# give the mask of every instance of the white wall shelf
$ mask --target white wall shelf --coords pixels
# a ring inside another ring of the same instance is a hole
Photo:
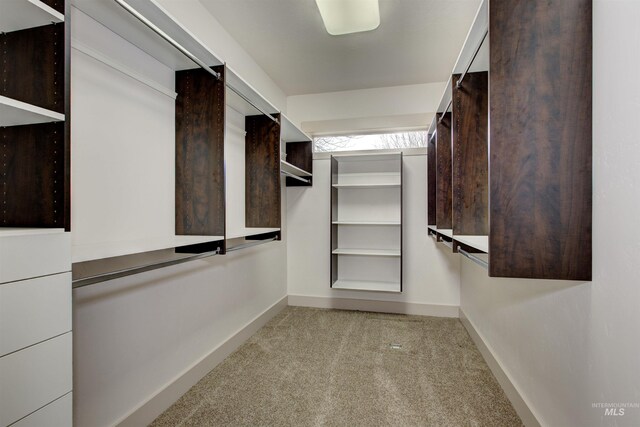
[[[399,188],[402,186],[398,183],[385,183],[369,184],[361,183],[359,184],[334,184],[332,187],[342,189],[365,189],[386,188]]]
[[[332,224],[337,225],[352,225],[375,226],[390,226],[388,225],[396,226],[400,226],[402,222],[398,221],[369,221],[347,220],[340,220],[336,221],[333,221]]]
[[[64,22],[64,15],[41,1],[37,0],[2,0],[0,3],[0,31],[5,33],[32,28],[48,25],[52,23],[57,23]]]
[[[339,248],[332,251],[332,254],[340,255],[363,256],[369,256],[392,257],[400,257],[402,252],[398,249],[359,249],[343,248]]]
[[[454,241],[473,248],[478,250],[484,253],[488,253],[489,247],[488,236],[480,236],[464,235],[466,236],[459,235],[455,235],[453,239]]]
[[[280,161],[281,171],[285,171],[294,175],[301,177],[308,177],[312,176],[312,174],[283,160]]]
[[[198,236],[179,235],[173,236],[162,237],[131,241],[108,242],[77,246],[72,246],[72,262],[76,263],[95,260],[135,254],[154,251],[174,248],[184,246],[224,240],[224,236]]]
[[[10,98],[2,96],[0,96],[0,126],[13,126],[34,124],[54,122],[65,121],[65,115]]]
[[[399,282],[384,282],[366,281],[344,280],[337,280],[332,287],[334,289],[347,290],[370,291],[382,292],[399,293],[401,292],[401,286]]]
[[[453,230],[451,229],[437,229],[437,232],[442,235],[449,238],[453,238]]]
[[[284,143],[295,142],[312,141],[311,137],[302,131],[296,126],[291,121],[290,119],[283,114],[281,114],[281,139]]]

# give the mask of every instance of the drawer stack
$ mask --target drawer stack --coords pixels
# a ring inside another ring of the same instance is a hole
[[[72,426],[72,320],[70,235],[62,229],[30,229],[0,228],[0,426]]]

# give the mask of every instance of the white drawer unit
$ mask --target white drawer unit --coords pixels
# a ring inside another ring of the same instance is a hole
[[[15,423],[10,427],[67,427],[72,425],[72,393],[69,393]]]
[[[36,229],[0,228],[0,283],[3,283],[71,271],[71,240],[70,233],[66,233],[63,229]]]
[[[32,279],[0,284],[0,357],[5,355],[70,331],[72,326],[71,285],[71,273],[64,273]]]
[[[0,426],[7,426],[29,415],[71,392],[72,388],[72,333],[65,334],[0,358]]]

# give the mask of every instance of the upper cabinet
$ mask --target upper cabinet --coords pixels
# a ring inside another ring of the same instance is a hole
[[[591,116],[592,94],[592,5],[590,0],[531,2],[523,1],[489,0],[482,3],[446,89],[430,131],[435,136],[429,146],[429,183],[429,203],[435,202],[435,209],[429,205],[430,232],[453,249],[487,267],[490,276],[566,280],[591,280],[592,151]],[[450,144],[450,159],[438,146],[442,143],[443,147]],[[447,199],[449,183],[451,187],[451,202]]]
[[[0,88],[0,154],[3,160],[0,165],[0,180],[2,187],[0,218],[0,227],[25,227],[70,229],[70,105],[69,101],[70,47],[69,5],[63,0],[5,0],[0,3],[0,62],[2,77]]]

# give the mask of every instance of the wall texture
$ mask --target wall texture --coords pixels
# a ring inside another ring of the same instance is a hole
[[[633,78],[620,78],[621,74],[630,73],[640,65],[637,53],[640,49],[640,3],[633,0],[594,0],[594,101],[593,148],[594,168],[593,281],[584,283],[550,281],[490,279],[483,270],[466,260],[461,261],[461,307],[481,335],[542,424],[553,426],[640,426],[640,408],[627,408],[622,416],[605,415],[605,409],[591,407],[595,403],[640,403],[640,328],[638,273],[638,255],[640,251],[640,230],[635,225],[640,212],[638,193],[640,146],[637,142],[637,117],[640,110],[640,83]]]

